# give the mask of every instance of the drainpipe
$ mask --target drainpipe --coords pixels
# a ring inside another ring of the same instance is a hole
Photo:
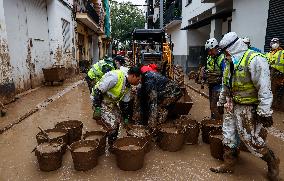
[[[164,10],[163,5],[163,0],[160,0],[160,28],[163,29],[163,8]]]

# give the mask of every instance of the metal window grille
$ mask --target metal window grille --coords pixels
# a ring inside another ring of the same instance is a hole
[[[68,20],[62,19],[61,18],[62,22],[62,27],[63,43],[63,50],[64,52],[71,51],[71,35],[70,22],[66,21]]]

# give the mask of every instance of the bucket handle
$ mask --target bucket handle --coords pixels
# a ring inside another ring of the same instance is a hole
[[[38,127],[40,130],[48,140],[49,143],[51,139],[50,138],[46,132],[39,126]]]
[[[37,145],[31,152],[32,153],[37,149]]]
[[[67,144],[67,148],[70,152],[71,151],[71,147],[68,145]]]
[[[144,148],[149,142],[149,139],[148,141],[146,141],[142,147],[143,150]]]

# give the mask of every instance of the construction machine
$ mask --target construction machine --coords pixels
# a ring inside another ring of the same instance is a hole
[[[132,60],[132,64],[135,65],[140,64],[147,65],[153,63],[157,65],[160,72],[164,75],[168,77],[173,78],[174,74],[173,65],[173,57],[172,53],[173,45],[170,36],[167,35],[164,30],[160,29],[135,29],[132,33],[132,56],[133,56]]]

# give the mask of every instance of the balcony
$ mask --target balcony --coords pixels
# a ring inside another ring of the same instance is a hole
[[[98,11],[97,8],[96,4],[84,1],[85,0],[78,0],[77,3],[74,3],[75,7],[76,15],[76,19],[91,29],[99,34],[103,34],[104,33],[101,27],[100,21],[100,17],[97,12]]]
[[[181,3],[175,4],[177,3],[172,3],[166,10],[164,13],[164,22],[165,28],[170,28],[177,25],[178,24],[180,24],[182,19],[181,15],[182,9]]]

